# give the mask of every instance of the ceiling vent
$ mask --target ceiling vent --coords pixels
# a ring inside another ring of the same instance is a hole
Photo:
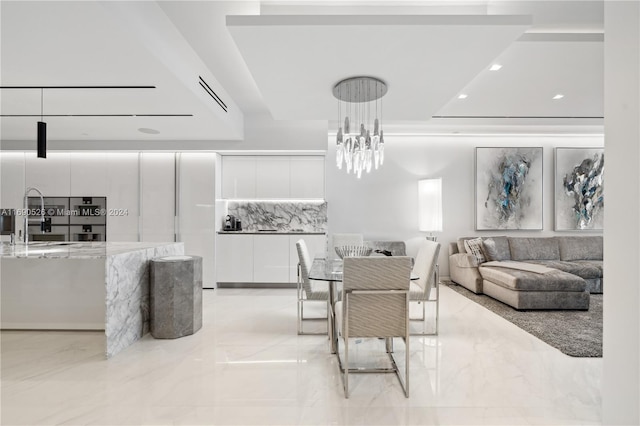
[[[228,109],[228,108],[224,102],[222,100],[211,88],[204,80],[200,75],[199,78],[199,84],[216,102],[226,113]]]

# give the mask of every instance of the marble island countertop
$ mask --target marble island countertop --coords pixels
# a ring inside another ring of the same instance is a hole
[[[6,244],[2,244],[0,251],[0,258],[30,258],[73,259],[98,259],[120,254],[181,243],[167,242],[54,242],[32,242],[26,245],[22,243],[18,243],[13,246]]]
[[[150,285],[149,261],[160,257],[184,255],[184,242],[32,242],[28,244],[3,245],[1,254],[2,278],[0,282],[0,324],[2,329],[61,330],[104,330],[105,353],[108,359],[139,339],[149,331]]]
[[[312,231],[298,230],[243,230],[239,231],[223,230],[219,230],[217,234],[231,234],[254,235],[289,235],[293,234],[298,235],[298,234],[317,235],[322,235],[326,234],[326,231],[316,230]]]

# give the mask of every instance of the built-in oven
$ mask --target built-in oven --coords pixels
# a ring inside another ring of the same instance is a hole
[[[76,241],[87,242],[106,241],[106,226],[102,225],[84,224],[86,225],[72,225],[69,227],[70,231],[70,237],[71,241]]]
[[[15,241],[15,234],[16,230],[15,221],[16,212],[15,209],[9,208],[0,208],[0,236],[9,236],[9,242],[14,245]]]
[[[106,225],[106,197],[70,197],[71,213],[69,217],[69,225]]]
[[[44,205],[44,217],[50,219],[51,225],[69,225],[69,197],[43,197]],[[28,197],[29,221],[29,225],[40,225],[41,219],[41,202],[40,197]]]
[[[43,233],[41,229],[40,222],[36,225],[31,223],[28,227],[29,233],[29,241],[69,241],[69,226],[65,225],[53,225],[45,227],[45,231]]]

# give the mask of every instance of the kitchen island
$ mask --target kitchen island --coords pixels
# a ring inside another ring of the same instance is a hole
[[[126,348],[149,331],[149,260],[163,256],[184,254],[183,243],[59,242],[16,244],[15,246],[3,245],[0,259],[1,329],[91,330],[105,330],[105,353],[108,358]]]

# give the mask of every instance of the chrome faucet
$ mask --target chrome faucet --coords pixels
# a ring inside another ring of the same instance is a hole
[[[23,202],[23,213],[24,217],[23,240],[25,244],[28,244],[28,208],[28,194],[32,191],[37,192],[40,198],[40,202],[41,206],[40,208],[41,218],[41,230],[44,230],[45,217],[44,200],[42,192],[38,189],[34,187],[28,187],[25,192]]]

